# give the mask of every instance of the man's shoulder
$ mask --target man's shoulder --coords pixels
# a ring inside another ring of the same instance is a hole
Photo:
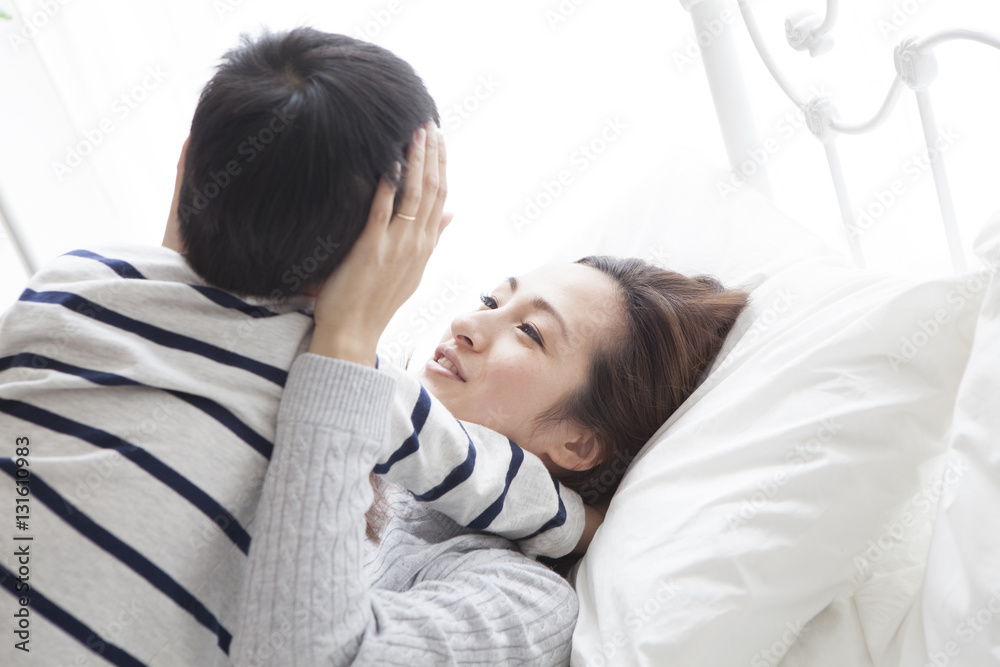
[[[310,298],[300,295],[282,295],[278,298],[247,296],[221,289],[208,283],[194,271],[183,255],[163,246],[121,245],[108,245],[70,251],[50,260],[30,280],[22,300],[38,300],[31,294],[45,291],[70,292],[82,297],[92,298],[103,307],[132,300],[132,306],[140,308],[179,309],[195,316],[197,310],[203,315],[229,314],[237,317],[270,318],[276,315],[293,314],[293,320],[305,316],[308,320],[312,302]]]
[[[59,284],[108,279],[156,280],[174,282],[202,282],[188,265],[183,256],[167,248],[156,246],[130,245],[107,245],[72,250],[47,261],[30,280],[29,287],[53,284]]]
[[[181,365],[189,371],[244,374],[281,385],[295,356],[301,352],[313,324],[302,297],[294,297],[272,304],[263,299],[250,300],[208,285],[192,271],[183,257],[170,249],[151,246],[111,246],[71,251],[51,260],[33,277],[16,302],[0,316],[0,354],[41,353],[45,338],[60,337],[57,347],[63,360],[72,363],[87,351],[100,356],[98,371],[119,373],[124,366],[131,369]],[[144,362],[138,366],[127,359],[140,354]]]

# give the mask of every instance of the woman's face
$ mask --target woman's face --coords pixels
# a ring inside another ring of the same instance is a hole
[[[622,309],[613,280],[595,268],[577,264],[547,265],[516,278],[510,278],[482,297],[483,304],[480,309],[456,318],[419,376],[422,383],[457,418],[482,425],[501,433],[549,462],[546,452],[548,440],[565,437],[565,433],[536,434],[536,419],[578,389],[586,380],[590,358],[600,343],[611,338]]]

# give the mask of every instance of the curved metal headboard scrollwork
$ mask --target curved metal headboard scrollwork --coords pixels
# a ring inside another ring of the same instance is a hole
[[[933,155],[939,136],[929,89],[939,73],[934,49],[945,43],[958,40],[977,42],[1000,50],[1000,37],[978,31],[963,29],[944,30],[925,37],[910,37],[901,41],[894,51],[895,74],[881,105],[870,119],[860,122],[846,122],[841,119],[833,102],[825,97],[806,98],[799,95],[777,66],[762,37],[748,0],[736,0],[753,44],[769,73],[788,99],[804,113],[809,130],[824,146],[848,243],[855,263],[864,267],[864,259],[836,144],[840,134],[864,134],[881,126],[894,109],[904,86],[914,91],[927,148]],[[701,44],[705,67],[731,164],[736,168],[750,153],[754,146],[755,129],[747,111],[750,107],[744,84],[740,80],[732,35],[723,35],[709,44]],[[810,12],[797,12],[785,20],[785,34],[790,47],[816,57],[830,51],[834,44],[832,31],[838,17],[839,0],[827,0],[825,16],[821,18]],[[966,270],[966,263],[957,224],[951,190],[942,158],[930,161],[932,173],[953,267],[957,272]],[[713,15],[726,10],[726,0],[681,0],[683,7],[691,13],[696,29]],[[717,94],[717,89],[731,85],[733,89]]]

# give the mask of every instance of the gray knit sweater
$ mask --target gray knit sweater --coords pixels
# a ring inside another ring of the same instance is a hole
[[[574,592],[564,579],[521,554],[513,543],[497,536],[469,531],[438,512],[419,506],[408,494],[389,492],[392,513],[376,545],[365,539],[365,513],[374,498],[368,475],[387,443],[395,380],[390,375],[350,363],[305,353],[292,366],[281,403],[276,441],[254,525],[249,571],[242,596],[242,614],[230,656],[236,665],[280,665],[293,667],[323,665],[567,665],[578,607]]]

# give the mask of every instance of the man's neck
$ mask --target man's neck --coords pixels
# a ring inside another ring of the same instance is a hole
[[[180,254],[184,254],[184,247],[180,236],[179,227],[179,223],[175,214],[171,211],[165,230],[161,246],[171,249]]]

